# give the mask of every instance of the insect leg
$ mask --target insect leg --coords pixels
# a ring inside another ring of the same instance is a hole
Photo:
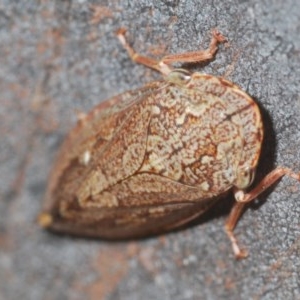
[[[149,68],[155,69],[157,71],[165,75],[169,74],[172,70],[172,68],[171,68],[165,64],[161,65],[160,63],[161,62],[156,60],[142,55],[136,52],[135,51],[128,43],[125,37],[126,29],[122,28],[120,28],[117,32],[117,36],[123,46],[127,51],[131,59],[135,62],[143,65]]]
[[[176,54],[169,55],[165,56],[161,59],[161,62],[168,65],[177,62],[190,63],[194,63],[209,60],[213,58],[218,48],[217,46],[218,44],[226,41],[226,39],[220,32],[215,29],[213,30],[212,31],[212,35],[209,47],[207,48],[208,49],[195,51]]]
[[[228,219],[225,226],[226,231],[231,241],[234,253],[237,258],[243,258],[247,256],[247,251],[240,249],[238,245],[235,237],[233,231],[241,215],[246,204],[250,202],[272,185],[282,177],[286,175],[299,181],[300,181],[300,173],[295,173],[291,170],[287,168],[279,167],[265,176],[256,187],[251,190],[250,192],[246,193],[243,190],[235,189],[234,194],[236,201],[235,205],[232,209]]]
[[[126,50],[133,61],[142,64],[147,67],[154,69],[164,75],[168,75],[173,69],[170,65],[175,62],[190,63],[194,63],[212,59],[214,56],[218,48],[218,43],[226,42],[226,38],[219,32],[215,28],[212,32],[212,36],[210,44],[208,49],[204,50],[195,51],[169,55],[165,56],[159,61],[139,54],[130,46],[126,40],[125,35],[126,31],[123,27],[117,31],[117,35],[121,43]]]

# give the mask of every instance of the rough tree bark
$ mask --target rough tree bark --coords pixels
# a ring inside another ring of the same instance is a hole
[[[119,243],[80,239],[53,235],[40,229],[34,220],[40,209],[49,170],[58,146],[75,121],[76,111],[88,111],[96,104],[118,93],[141,86],[147,82],[159,78],[159,74],[132,63],[113,33],[121,26],[127,28],[133,45],[139,52],[158,57],[166,54],[207,47],[210,37],[210,29],[217,27],[230,41],[229,47],[222,46],[215,60],[209,64],[187,66],[192,70],[223,76],[238,84],[257,100],[263,111],[266,137],[258,175],[259,179],[278,164],[300,170],[300,1],[253,1],[152,1],[146,0],[84,1],[11,1],[1,0],[0,5],[0,114],[1,118],[0,133],[0,299],[238,299],[296,299],[300,290],[300,244],[299,207],[300,185],[296,182],[285,178],[247,210],[237,226],[236,233],[240,241],[251,252],[248,259],[239,262],[234,259],[223,225],[231,204],[230,199],[222,201],[205,217],[183,230],[162,236],[143,240]]]

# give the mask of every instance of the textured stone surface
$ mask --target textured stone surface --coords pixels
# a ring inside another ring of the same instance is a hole
[[[246,211],[236,230],[240,242],[250,250],[250,258],[238,262],[233,257],[230,244],[223,230],[223,225],[230,206],[229,199],[220,203],[199,223],[177,232],[144,240],[119,243],[80,239],[58,236],[42,231],[34,221],[40,209],[48,174],[56,151],[63,137],[75,121],[75,110],[88,111],[99,102],[126,90],[135,88],[161,76],[132,63],[113,33],[121,26],[128,28],[132,44],[140,52],[155,56],[207,47],[210,37],[210,28],[217,27],[230,40],[230,47],[222,46],[215,60],[209,64],[189,66],[189,69],[222,76],[238,84],[257,100],[262,109],[266,131],[266,139],[257,178],[261,177],[277,165],[284,165],[300,171],[300,2],[291,0],[284,1],[226,1],[218,3],[211,1],[78,1],[15,1],[1,0],[0,5],[0,119],[0,299],[221,299],[295,299],[299,294],[300,244],[299,207],[300,185],[289,179],[283,179]]]

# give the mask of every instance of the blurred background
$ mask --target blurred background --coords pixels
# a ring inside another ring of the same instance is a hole
[[[40,210],[49,172],[57,150],[64,136],[76,122],[76,111],[88,111],[101,101],[127,90],[137,88],[150,81],[161,78],[159,74],[132,62],[116,38],[115,31],[121,27],[128,28],[128,40],[138,52],[157,58],[167,54],[206,48],[209,42],[211,29],[216,27],[228,38],[229,44],[221,46],[215,60],[208,64],[196,64],[184,66],[190,70],[223,76],[245,89],[260,104],[265,124],[265,141],[257,176],[257,181],[276,166],[283,165],[300,172],[300,2],[291,0],[251,1],[234,0],[224,1],[209,1],[199,0],[177,1],[121,0],[99,1],[0,0],[0,234],[0,300],[27,299],[180,299],[300,299],[300,224],[300,184],[286,177],[251,205],[244,214],[235,231],[240,243],[249,250],[250,256],[241,262],[235,260],[223,226],[232,203],[232,197],[222,200],[203,218],[182,230],[165,235],[142,240],[114,243],[98,240],[75,239],[67,236],[59,236],[43,231],[36,223],[36,217]]]

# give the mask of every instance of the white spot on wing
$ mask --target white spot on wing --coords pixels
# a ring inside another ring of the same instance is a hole
[[[87,166],[89,163],[91,159],[91,152],[88,150],[87,150],[80,156],[79,160],[80,164],[85,165],[83,166]]]

